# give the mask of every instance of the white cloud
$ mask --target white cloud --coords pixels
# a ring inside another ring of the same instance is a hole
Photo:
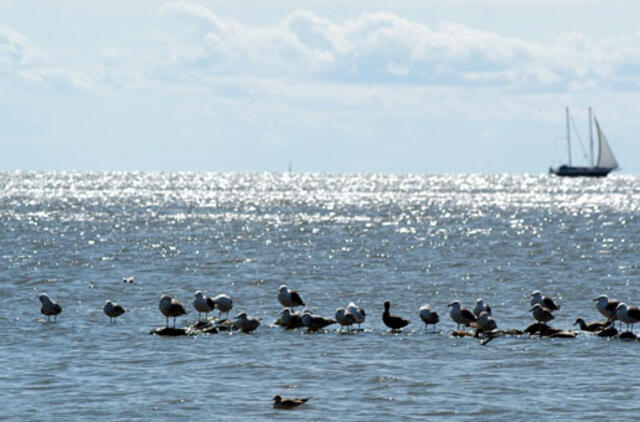
[[[295,11],[269,26],[250,26],[234,20],[220,17],[207,8],[182,2],[162,5],[161,12],[168,16],[178,16],[189,19],[171,33],[171,42],[166,45],[165,63],[168,74],[188,74],[188,79],[207,80],[222,75],[237,75],[268,78],[325,81],[339,83],[397,83],[463,85],[502,85],[509,88],[530,90],[543,89],[566,90],[577,85],[603,87],[619,84],[640,88],[640,37],[637,33],[609,38],[595,39],[580,33],[564,33],[545,41],[531,42],[450,22],[443,23],[434,28],[391,13],[364,13],[352,20],[333,22],[308,11]]]

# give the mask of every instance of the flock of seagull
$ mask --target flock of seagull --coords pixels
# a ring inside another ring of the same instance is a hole
[[[349,330],[357,323],[358,329],[365,320],[366,316],[365,310],[351,301],[346,307],[337,308],[334,318],[326,317],[311,313],[308,309],[301,312],[295,311],[295,307],[304,307],[305,303],[298,292],[290,289],[285,285],[280,285],[277,295],[278,302],[284,307],[276,324],[288,329],[292,329],[305,327],[308,331],[317,331],[336,323]],[[597,332],[615,326],[616,320],[627,325],[627,331],[633,331],[633,324],[640,322],[640,309],[610,298],[603,294],[593,300],[598,311],[605,317],[607,321],[587,323],[579,317],[574,324],[584,331]],[[461,326],[477,329],[476,333],[489,334],[497,330],[497,324],[491,315],[492,309],[482,298],[478,298],[473,310],[469,310],[456,300],[448,304],[450,317],[457,325],[458,332]],[[193,307],[198,313],[198,321],[203,313],[207,322],[208,314],[218,309],[220,321],[224,312],[227,318],[233,306],[233,299],[228,295],[222,293],[212,298],[199,289],[194,296]],[[553,312],[560,309],[560,305],[548,296],[544,296],[538,289],[530,294],[531,313],[535,321],[544,324],[554,319]],[[188,310],[182,302],[164,293],[159,300],[159,310],[166,319],[165,328],[169,328],[169,318],[173,318],[173,326],[175,330],[176,318],[188,314]],[[410,320],[390,313],[390,301],[385,301],[382,322],[393,331],[398,331],[410,324]],[[233,318],[233,327],[246,333],[256,330],[261,324],[261,319],[242,313]],[[61,305],[51,299],[45,292],[38,296],[42,304],[41,311],[49,320],[53,317],[55,321],[62,310]],[[419,309],[418,315],[425,325],[425,330],[430,325],[436,326],[440,321],[438,313],[427,304]],[[124,307],[107,299],[103,309],[111,322],[115,323],[117,318],[127,311]],[[124,282],[133,282],[125,277]]]

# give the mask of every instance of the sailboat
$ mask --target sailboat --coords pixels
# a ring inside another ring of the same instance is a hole
[[[593,114],[591,108],[589,108],[589,123],[590,145],[590,166],[573,166],[571,162],[570,120],[569,110],[567,106],[566,111],[567,142],[569,163],[560,166],[556,168],[550,168],[549,172],[558,176],[579,177],[605,177],[612,171],[619,167],[618,163],[597,120]],[[596,161],[594,165],[594,153],[593,155],[594,146],[593,139],[592,122],[595,122],[598,139],[598,153]]]

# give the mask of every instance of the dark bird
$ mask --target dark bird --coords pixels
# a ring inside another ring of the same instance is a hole
[[[311,314],[311,311],[305,310],[302,316],[302,324],[306,327],[308,331],[317,331],[324,328],[329,325],[336,323],[336,320],[330,318],[326,318],[319,315]]]
[[[425,329],[430,325],[434,325],[434,332],[436,329],[436,325],[439,321],[439,316],[436,311],[434,311],[428,304],[424,304],[419,310],[419,315],[421,319],[425,325]]]
[[[605,328],[607,324],[602,322],[596,322],[586,323],[584,319],[580,318],[578,318],[573,325],[579,325],[582,331],[595,332],[601,331]]]
[[[530,295],[532,298],[529,305],[534,306],[535,304],[539,304],[543,307],[551,311],[559,310],[561,305],[556,304],[552,299],[546,296],[543,296],[539,290],[535,290]]]
[[[462,307],[459,301],[455,300],[446,306],[451,307],[450,316],[458,325],[457,329],[460,330],[460,324],[463,324],[465,326],[469,326],[472,322],[476,322],[477,318],[471,311],[464,307]]]
[[[235,327],[241,330],[242,332],[247,333],[253,331],[258,328],[261,322],[259,318],[247,316],[247,313],[240,313],[236,318],[235,323]]]
[[[286,308],[281,312],[280,323],[281,326],[287,329],[293,329],[303,327],[304,325],[302,321],[302,314],[294,311],[288,308]]]
[[[165,294],[161,296],[159,304],[159,308],[162,313],[166,318],[166,327],[168,327],[169,316],[174,318],[174,327],[175,329],[176,318],[180,316],[188,314],[187,310],[181,302],[175,299],[170,296]]]
[[[62,312],[62,307],[56,302],[50,299],[47,293],[43,293],[39,295],[39,299],[42,305],[41,309],[41,313],[47,316],[49,322],[51,316],[54,316],[54,321],[57,321],[57,315]]]
[[[384,311],[382,317],[382,319],[385,325],[393,330],[399,330],[408,325],[410,321],[398,316],[390,314],[390,302],[385,300],[384,305]]]
[[[545,308],[537,302],[529,311],[532,312],[533,318],[542,323],[550,321],[555,318],[549,309]]]
[[[307,402],[311,397],[305,398],[283,398],[279,395],[275,395],[273,399],[274,403],[273,407],[277,409],[290,409],[295,408]]]
[[[293,308],[297,306],[305,306],[305,302],[301,298],[297,291],[293,290],[289,290],[286,285],[280,285],[277,298],[281,305],[287,308]]]
[[[117,303],[112,302],[111,300],[107,300],[103,309],[104,312],[115,325],[116,321],[116,318],[125,313],[126,309]]]

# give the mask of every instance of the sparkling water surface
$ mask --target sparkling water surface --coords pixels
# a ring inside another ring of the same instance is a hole
[[[531,322],[528,293],[537,288],[563,304],[552,325],[568,329],[579,315],[590,321],[601,319],[590,300],[602,293],[639,306],[640,177],[619,174],[603,179],[564,179],[543,175],[248,174],[144,173],[13,173],[0,173],[0,350],[1,420],[86,420],[96,418],[131,420],[323,420],[345,418],[352,420],[515,420],[536,417],[555,420],[638,417],[640,343],[601,339],[581,332],[576,339],[536,339],[525,336],[502,337],[482,347],[477,339],[453,338],[447,304],[456,298],[470,308],[479,296],[490,304],[500,328],[523,328]],[[264,324],[253,334],[225,333],[184,338],[164,338],[147,334],[165,322],[157,307],[160,294],[168,293],[183,301],[192,312],[177,323],[184,327],[198,317],[191,305],[196,289],[232,295],[235,315],[243,311],[261,318]],[[367,310],[364,332],[343,334],[333,326],[325,332],[284,331],[273,324],[282,309],[275,298],[279,284],[297,289],[312,311],[328,316],[352,300]],[[392,301],[392,311],[413,321],[401,334],[388,333],[381,321],[384,300]],[[40,316],[39,292],[47,292],[65,308],[55,324]],[[272,395],[312,397],[308,405],[290,412],[272,409]],[[441,315],[436,334],[426,332],[416,313],[427,302]],[[114,326],[101,311],[106,298],[120,302],[129,310]],[[135,276],[135,284],[122,284],[124,276]]]

